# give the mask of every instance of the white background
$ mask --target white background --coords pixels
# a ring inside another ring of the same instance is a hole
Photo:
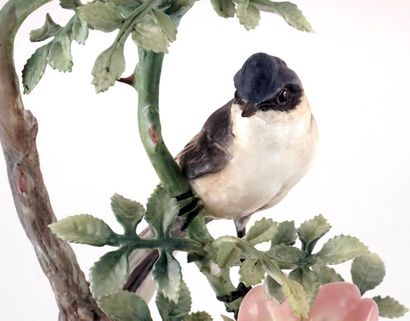
[[[295,220],[299,223],[320,213],[324,214],[333,225],[331,235],[343,233],[357,236],[384,259],[388,271],[383,285],[369,294],[390,294],[410,307],[409,263],[410,165],[410,2],[406,0],[377,1],[356,0],[342,1],[310,0],[297,2],[311,22],[316,32],[312,35],[291,29],[280,17],[263,13],[260,27],[247,33],[236,19],[222,19],[214,13],[208,1],[199,1],[182,21],[176,42],[172,45],[164,63],[161,91],[161,113],[164,137],[172,153],[176,154],[198,130],[211,112],[233,97],[232,77],[249,55],[261,51],[281,57],[296,71],[302,80],[320,129],[321,143],[315,164],[307,175],[280,204],[262,214],[278,220]],[[137,132],[136,93],[129,87],[119,83],[106,93],[96,95],[91,84],[90,70],[97,55],[109,45],[115,35],[92,32],[85,47],[73,44],[74,72],[66,75],[47,68],[45,77],[31,95],[25,97],[25,106],[33,112],[39,123],[38,145],[44,177],[58,219],[72,214],[89,213],[103,218],[120,230],[110,213],[109,198],[115,191],[144,203],[158,181],[140,144]],[[57,310],[52,291],[37,262],[34,252],[19,223],[8,186],[4,160],[0,157],[0,272],[0,321],[57,321]],[[63,24],[71,13],[58,8],[58,0],[40,9],[24,25],[17,39],[15,56],[18,70],[22,70],[24,63],[38,45],[28,43],[28,31],[41,25],[46,12],[52,12],[56,21]],[[218,314],[223,312],[222,305],[214,298],[203,276],[192,266],[184,264],[184,275],[193,293],[193,310],[208,310],[218,320]],[[74,246],[79,261],[85,271],[108,249]],[[130,41],[127,45],[127,75],[133,70],[136,59],[136,48]],[[211,225],[216,235],[234,231],[232,222],[220,221]],[[348,270],[345,266],[344,275],[348,278]]]

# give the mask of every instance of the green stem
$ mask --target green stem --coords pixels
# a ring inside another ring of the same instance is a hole
[[[136,239],[134,235],[132,238],[128,238],[121,235],[117,235],[118,245],[127,245],[133,248],[141,248],[160,249],[173,251],[174,250],[183,251],[193,253],[200,255],[205,255],[206,253],[200,243],[194,240],[190,239],[169,238],[167,239]]]
[[[183,176],[178,166],[166,146],[162,137],[159,113],[159,88],[161,71],[164,54],[145,50],[139,48],[139,63],[136,72],[136,81],[135,85],[138,90],[139,95],[138,110],[138,117],[139,131],[142,142],[148,156],[163,185],[172,195],[176,196],[184,193],[190,190],[190,185]]]

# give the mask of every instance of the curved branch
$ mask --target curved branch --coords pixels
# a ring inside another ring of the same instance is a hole
[[[51,0],[37,0],[33,1],[17,0],[8,2],[0,12],[0,139],[6,161],[9,181],[18,215],[28,237],[32,243],[40,264],[50,282],[55,295],[60,312],[59,321],[84,321],[109,320],[98,307],[91,295],[86,279],[78,264],[74,253],[68,244],[56,238],[47,227],[56,220],[41,173],[38,152],[36,146],[36,138],[38,126],[36,120],[30,111],[24,109],[13,59],[13,49],[15,34],[26,17],[36,9]]]

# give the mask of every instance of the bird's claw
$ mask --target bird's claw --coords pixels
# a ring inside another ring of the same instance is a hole
[[[185,216],[184,218],[184,222],[182,227],[182,231],[186,230],[187,228],[190,224],[196,217],[199,214],[203,207],[200,203],[200,199],[194,195],[192,191],[190,189],[189,191],[181,194],[175,197],[178,202],[183,202],[184,205],[180,208],[178,216]]]

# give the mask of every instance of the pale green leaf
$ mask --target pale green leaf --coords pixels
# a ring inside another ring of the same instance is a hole
[[[66,34],[62,34],[54,40],[50,46],[48,58],[48,62],[51,67],[60,71],[65,72],[71,72],[73,64],[71,52],[71,41],[70,37]]]
[[[30,39],[32,42],[36,42],[45,40],[51,37],[56,36],[61,29],[62,28],[61,26],[54,22],[50,15],[47,13],[45,22],[43,26],[30,32]]]
[[[312,269],[316,274],[319,278],[319,281],[321,285],[334,282],[344,281],[344,279],[332,268],[325,265],[317,264],[312,266]]]
[[[128,258],[129,250],[126,246],[121,249],[107,253],[100,258],[93,266],[90,271],[90,275],[91,291],[94,298],[99,299],[104,296],[112,294],[121,290],[128,277]]]
[[[190,292],[188,288],[183,280],[181,280],[181,286],[179,294],[178,303],[173,302],[164,297],[164,295],[159,291],[156,298],[156,304],[160,314],[162,320],[167,321],[183,321],[189,313],[191,309],[191,299]]]
[[[157,236],[169,236],[169,232],[174,223],[176,218],[178,214],[179,208],[176,199],[169,194],[164,188],[159,186],[156,189],[150,197],[147,204],[147,209],[145,218],[150,225],[155,229]]]
[[[77,7],[81,5],[81,1],[79,0],[60,0],[60,5],[62,8],[69,9],[75,9]]]
[[[296,5],[290,2],[284,1],[286,2],[273,2],[269,0],[253,0],[254,5],[261,11],[271,12],[279,15],[291,26],[301,31],[313,32],[313,30],[310,24],[301,11]]]
[[[120,291],[111,295],[101,298],[98,302],[99,307],[114,321],[152,321],[149,309],[145,301],[133,293],[125,291]]]
[[[256,6],[249,0],[239,0],[236,12],[237,17],[239,18],[239,22],[248,30],[254,29],[255,28],[259,25],[260,17],[260,13]]]
[[[165,14],[161,11],[156,9],[154,9],[150,12],[152,12],[152,16],[154,21],[161,29],[165,34],[170,42],[175,41],[177,32],[177,27],[175,23],[169,16]]]
[[[246,285],[246,286],[250,286],[258,284],[262,281],[265,275],[264,267],[261,261],[257,259],[247,259],[241,263],[239,272],[240,276],[240,281]]]
[[[215,261],[220,268],[223,269],[227,268],[233,265],[238,263],[240,259],[242,251],[237,246],[234,242],[226,242],[223,236],[213,242],[212,246],[216,251],[216,256]]]
[[[167,299],[173,302],[177,303],[179,298],[179,294],[181,286],[182,275],[181,274],[181,268],[177,260],[169,252],[161,251],[159,259],[155,263],[153,271],[153,275],[158,287],[158,291]]]
[[[297,282],[302,285],[304,289],[306,294],[307,294],[310,305],[312,305],[314,302],[319,289],[320,283],[318,276],[314,272],[307,268],[296,268],[289,273],[289,278]]]
[[[276,262],[285,268],[291,268],[304,258],[304,253],[299,249],[295,247],[289,246],[282,244],[273,246],[270,250],[265,253]]]
[[[285,221],[278,224],[277,229],[272,239],[272,246],[281,244],[288,245],[293,245],[295,242],[297,238],[296,230],[294,221]]]
[[[255,245],[261,243],[269,241],[273,238],[273,236],[277,229],[277,223],[272,221],[271,219],[262,218],[261,220],[255,222],[255,223],[249,230],[245,237],[245,238],[251,245]]]
[[[93,77],[92,84],[94,84],[97,92],[105,91],[114,84],[116,80],[120,78],[125,68],[125,60],[123,51],[124,47],[122,45],[118,45],[114,44],[99,55],[95,62],[92,72]]]
[[[155,52],[160,53],[160,52],[167,53],[170,43],[168,37],[164,31],[154,21],[151,15],[147,15],[141,23],[136,24],[134,31],[132,33],[132,38],[137,45],[142,48]]]
[[[234,17],[236,10],[234,2],[231,0],[211,0],[212,6],[219,16],[226,18],[230,17]]]
[[[264,283],[266,292],[276,303],[282,304],[286,299],[285,295],[284,295],[282,286],[275,280],[268,275],[265,279]]]
[[[119,9],[114,6],[104,2],[100,1],[91,2],[81,6],[78,9],[79,13],[84,20],[94,28],[106,32],[110,32],[120,27],[123,21],[123,18]]]
[[[221,315],[222,320],[225,321],[234,321],[234,320],[224,315]]]
[[[302,286],[297,282],[288,278],[287,281],[282,283],[283,292],[287,300],[289,306],[292,311],[295,315],[295,316],[303,318],[307,318],[310,310],[310,306],[309,299]]]
[[[377,254],[373,253],[369,253],[358,257],[353,260],[351,267],[351,271],[352,279],[353,283],[357,285],[362,295],[367,291],[373,289],[377,286],[382,282],[385,275],[385,267],[383,262]]]
[[[111,207],[113,211],[118,222],[123,226],[126,233],[135,234],[135,230],[137,226],[140,222],[144,216],[145,212],[144,208],[141,204],[137,202],[124,197],[118,194],[114,194],[111,198]]]
[[[212,317],[206,312],[200,311],[202,312],[198,312],[192,313],[185,318],[184,321],[212,321]]]
[[[87,22],[78,15],[75,15],[74,20],[73,18],[72,33],[73,39],[77,41],[80,44],[84,44],[86,40],[88,37],[88,27]]]
[[[312,219],[304,222],[298,229],[297,232],[302,243],[304,249],[308,254],[312,253],[314,247],[318,240],[323,236],[330,230],[331,226],[327,221],[322,215],[318,215]]]
[[[24,93],[27,94],[31,92],[35,87],[38,83],[44,74],[47,65],[47,61],[49,49],[49,45],[45,45],[37,49],[31,57],[27,61],[25,65],[22,73]]]
[[[409,310],[403,305],[393,298],[389,296],[385,297],[377,296],[372,298],[376,303],[378,306],[379,311],[379,315],[382,317],[391,318],[396,318],[404,316]]]
[[[104,221],[90,215],[81,214],[81,215],[71,216],[56,222],[49,225],[49,228],[60,238],[67,241],[77,243],[87,244],[95,246],[112,245],[118,244],[116,235]]]
[[[356,238],[351,236],[344,235],[340,235],[333,238],[329,240],[324,244],[322,248],[315,256],[323,264],[339,264],[354,258],[368,253],[368,248]]]

